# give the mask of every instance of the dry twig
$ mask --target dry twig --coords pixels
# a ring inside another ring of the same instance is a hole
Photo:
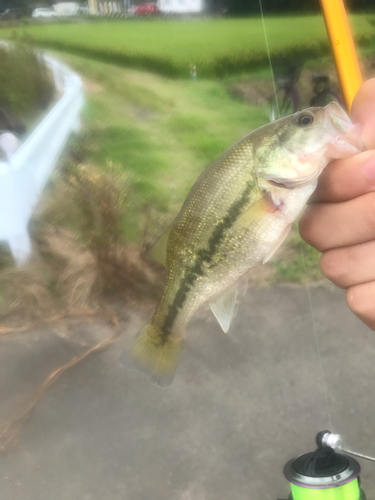
[[[29,416],[32,410],[44,394],[51,386],[64,372],[84,359],[89,355],[102,349],[110,345],[117,340],[121,333],[117,317],[112,308],[109,308],[111,312],[110,322],[112,323],[115,329],[115,333],[86,350],[85,352],[75,357],[67,363],[61,366],[57,369],[51,372],[46,378],[43,383],[38,386],[26,399],[24,403],[18,411],[16,411],[12,418],[0,426],[0,450],[4,451],[15,442],[21,430],[22,426]]]

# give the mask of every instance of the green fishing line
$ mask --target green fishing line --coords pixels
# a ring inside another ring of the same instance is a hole
[[[312,489],[291,484],[292,498],[294,500],[360,500],[361,496],[361,492],[357,478],[349,483],[336,487],[325,489]]]

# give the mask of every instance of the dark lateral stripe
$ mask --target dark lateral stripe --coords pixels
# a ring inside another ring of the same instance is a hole
[[[248,202],[253,184],[250,181],[247,185],[240,198],[231,205],[227,213],[220,223],[215,228],[208,242],[208,248],[198,250],[197,256],[193,265],[186,270],[185,277],[181,281],[179,288],[172,303],[168,307],[168,312],[165,318],[162,328],[162,336],[167,338],[179,311],[183,306],[189,291],[198,277],[203,275],[203,265],[211,262],[216,252],[218,246],[223,239],[226,231],[231,228],[240,214],[241,210]]]

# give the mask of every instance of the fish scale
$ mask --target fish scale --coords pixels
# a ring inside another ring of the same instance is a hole
[[[224,330],[228,329],[233,315],[236,296],[235,284],[242,275],[257,264],[266,262],[283,242],[291,226],[315,188],[319,174],[327,164],[333,151],[335,158],[349,156],[361,150],[360,141],[349,118],[336,102],[322,108],[311,108],[256,129],[229,148],[206,169],[193,186],[174,222],[155,244],[149,255],[165,264],[168,272],[167,281],[157,308],[151,320],[134,339],[130,352],[137,364],[151,373],[155,382],[164,386],[172,381],[188,324],[193,314],[204,302],[209,301],[213,312]]]

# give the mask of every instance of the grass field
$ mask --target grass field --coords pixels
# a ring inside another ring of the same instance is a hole
[[[216,77],[250,70],[268,63],[268,57],[261,18],[246,18],[244,19],[207,19],[186,21],[157,19],[153,20],[143,20],[133,19],[107,22],[53,24],[20,28],[16,31],[31,37],[37,44],[119,64],[143,68],[166,75],[188,77],[191,63],[197,65],[198,77]],[[328,52],[328,45],[322,16],[276,17],[266,18],[266,27],[271,56],[286,52],[315,57]],[[361,44],[368,44],[374,36],[375,15],[352,15],[351,20],[357,41]],[[12,37],[15,29],[1,29],[0,37]]]

